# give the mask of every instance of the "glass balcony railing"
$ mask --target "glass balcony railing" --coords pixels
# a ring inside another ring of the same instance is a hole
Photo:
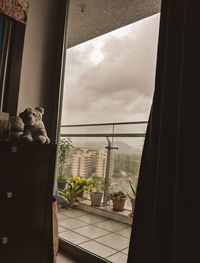
[[[130,191],[129,179],[132,183],[134,187],[137,183],[145,134],[146,132],[147,122],[128,122],[126,123],[90,124],[86,125],[63,125],[61,128],[61,137],[71,138],[73,146],[70,152],[65,168],[65,172],[68,178],[76,176],[91,178],[94,176],[99,176],[110,182],[109,187],[104,193],[104,201],[107,202],[109,193],[121,190],[126,192]],[[124,208],[131,210],[131,203],[127,200]]]

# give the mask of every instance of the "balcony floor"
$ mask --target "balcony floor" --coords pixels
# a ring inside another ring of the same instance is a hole
[[[105,258],[111,262],[122,263],[127,263],[127,258],[129,243],[131,231],[131,226],[124,223],[85,211],[78,209],[64,210],[59,209],[58,215],[59,227],[59,236],[64,239],[89,251],[101,257]]]

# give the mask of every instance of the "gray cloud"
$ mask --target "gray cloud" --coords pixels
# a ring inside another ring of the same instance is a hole
[[[155,15],[128,26],[129,34],[122,37],[117,37],[116,33],[105,36],[99,38],[103,45],[101,49],[104,58],[100,63],[96,65],[91,62],[91,55],[95,49],[95,45],[90,41],[76,47],[69,49],[67,53],[67,60],[65,89],[63,103],[63,107],[62,124],[70,124],[126,121],[147,120],[151,104],[154,87],[156,56],[158,33],[159,15]]]

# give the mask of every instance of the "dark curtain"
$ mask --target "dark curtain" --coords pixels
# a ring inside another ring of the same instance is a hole
[[[128,263],[189,263],[200,262],[200,218],[199,214],[200,202],[200,167],[199,142],[200,72],[200,2],[196,0],[163,0],[162,2],[156,76],[155,89],[152,107],[150,115],[142,158],[133,224],[129,250]]]
[[[0,16],[0,57],[1,55],[1,51],[2,43],[3,29],[3,20]]]

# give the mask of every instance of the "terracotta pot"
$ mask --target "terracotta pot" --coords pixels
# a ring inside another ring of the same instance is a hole
[[[123,199],[112,199],[113,203],[113,211],[123,211],[124,210],[124,206],[125,204],[126,198],[121,198]]]
[[[101,207],[100,206],[101,202],[103,194],[103,193],[94,192],[90,192],[91,204],[93,206]]]

